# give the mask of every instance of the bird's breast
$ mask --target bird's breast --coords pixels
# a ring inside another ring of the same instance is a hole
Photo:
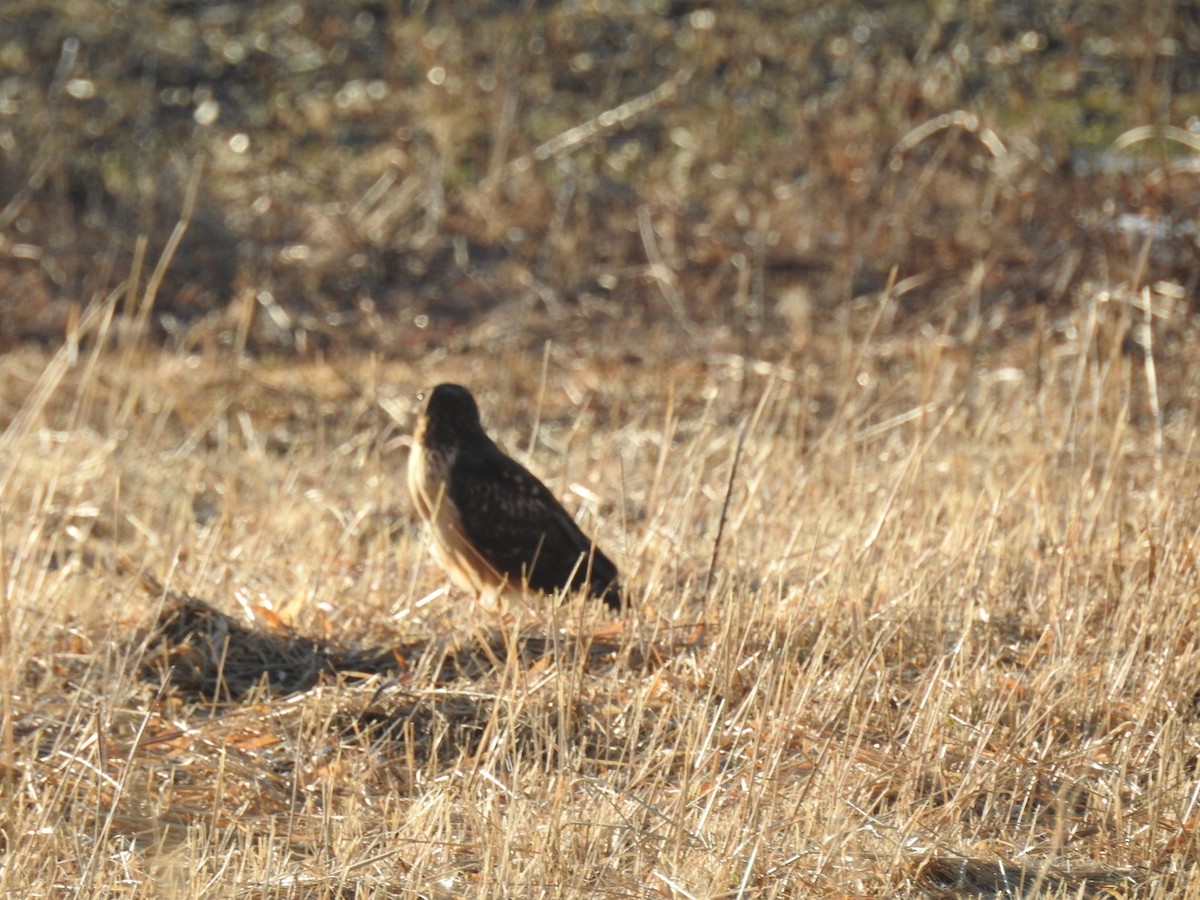
[[[433,449],[416,439],[409,458],[407,477],[410,493],[419,516],[428,528],[432,555],[459,587],[480,594],[502,588],[505,580],[477,551],[465,534],[458,510],[448,495],[448,482],[456,454],[454,449],[447,451]]]

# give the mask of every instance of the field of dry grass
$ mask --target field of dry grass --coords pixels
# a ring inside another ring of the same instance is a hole
[[[891,332],[886,294],[817,335],[786,362],[749,358],[711,341],[572,353],[552,344],[538,354],[491,341],[415,364],[379,361],[265,363],[176,354],[122,339],[121,314],[99,303],[59,351],[21,350],[0,359],[0,568],[2,583],[0,889],[6,896],[626,896],[701,897],[1197,896],[1200,634],[1197,334],[1169,284],[1096,294],[1075,312]],[[622,568],[634,608],[622,621],[577,598],[496,618],[453,589],[428,560],[401,475],[416,388],[446,378],[475,386],[488,427],[587,520]]]
[[[1199,302],[1200,18],[1193,3],[985,2],[580,3],[267,0],[261,4],[11,0],[0,11],[0,895],[7,897],[1043,897],[1200,898],[1200,351]],[[577,597],[488,614],[431,563],[402,476],[417,390],[447,379],[471,387],[491,434],[544,479],[620,567],[632,608],[620,618]]]

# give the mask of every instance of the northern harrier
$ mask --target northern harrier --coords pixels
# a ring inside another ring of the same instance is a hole
[[[429,528],[432,554],[456,585],[494,605],[505,592],[531,588],[545,593],[586,587],[588,593],[615,609],[622,607],[617,569],[607,556],[585,535],[545,485],[522,465],[509,457],[484,433],[476,400],[464,386],[443,383],[432,390],[417,420],[407,472],[409,489],[419,515]]]

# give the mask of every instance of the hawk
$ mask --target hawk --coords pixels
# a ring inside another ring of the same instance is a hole
[[[407,471],[408,487],[419,515],[429,528],[431,553],[457,586],[474,593],[485,604],[494,606],[503,594],[527,587],[545,593],[583,588],[617,611],[622,602],[616,566],[578,526],[546,486],[526,468],[505,454],[484,432],[475,399],[466,387],[444,382],[430,392],[417,420]]]

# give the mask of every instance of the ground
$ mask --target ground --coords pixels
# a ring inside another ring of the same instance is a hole
[[[1046,7],[897,4],[887,13],[825,3],[791,17],[736,6],[487,4],[476,20],[453,4],[263,4],[261,17],[235,6],[97,10],[82,0],[48,20],[34,1],[8,6],[0,128],[0,310],[0,892],[11,896],[152,897],[1200,897],[1196,774],[1200,751],[1200,456],[1200,331],[1196,322],[1194,11],[1187,5],[1131,21],[1103,3]],[[472,387],[491,435],[540,476],[619,565],[631,608],[619,617],[580,596],[485,612],[431,563],[403,472],[418,390],[446,379]]]

